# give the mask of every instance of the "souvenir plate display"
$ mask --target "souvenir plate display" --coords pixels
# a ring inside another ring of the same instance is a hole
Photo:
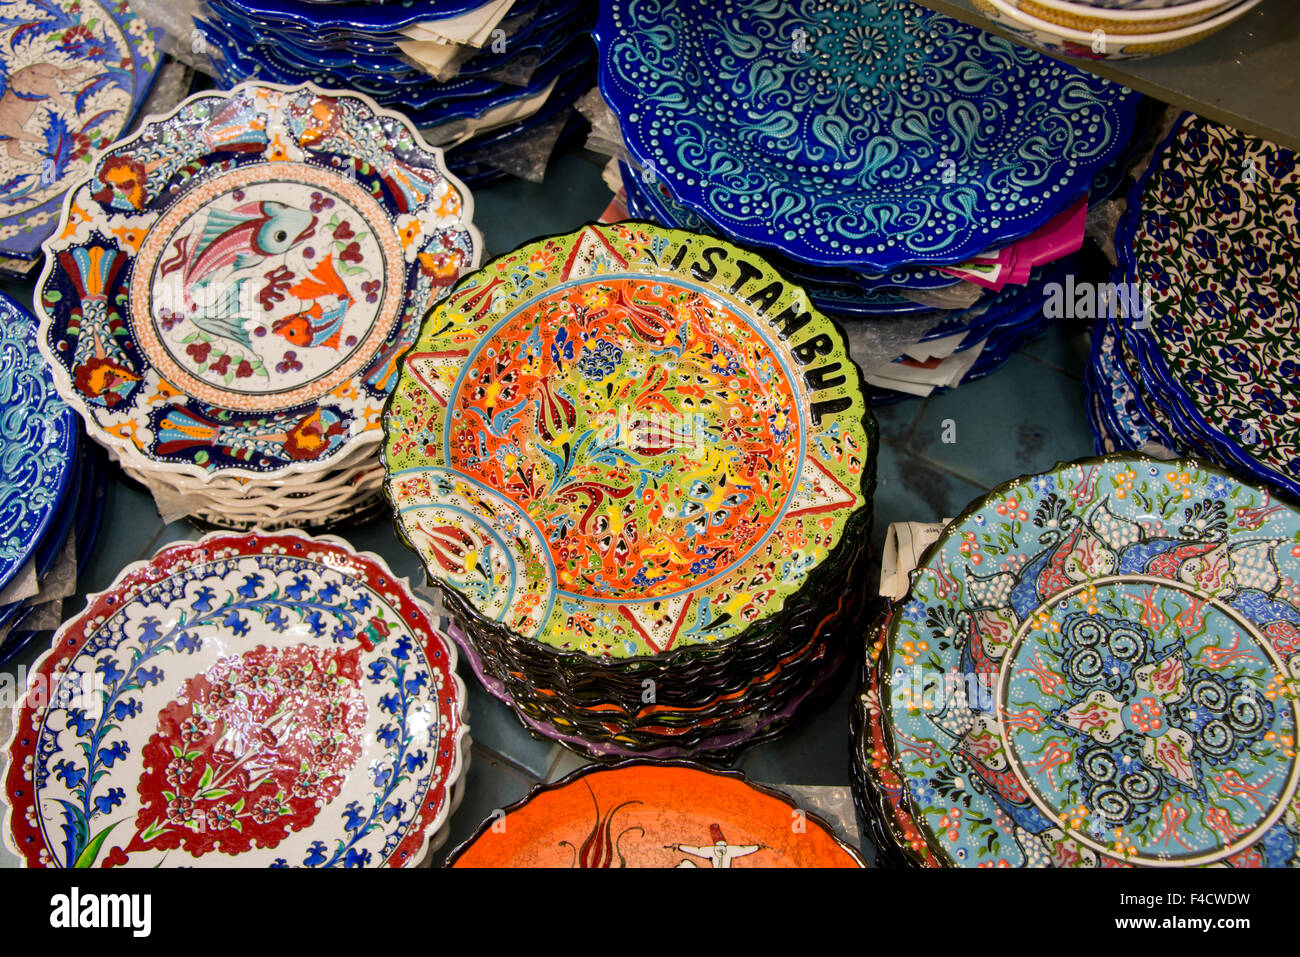
[[[1300,355],[1293,341],[1300,289],[1293,265],[1300,238],[1300,165],[1293,151],[1188,114],[1178,122],[1133,190],[1115,241],[1121,261],[1114,278],[1117,288],[1128,290],[1139,308],[1117,308],[1099,335],[1093,358],[1094,397],[1110,418],[1126,423],[1114,429],[1098,428],[1098,443],[1132,448],[1138,434],[1153,431],[1161,443],[1180,452],[1201,454],[1272,485],[1293,499],[1300,495],[1300,391],[1296,376]],[[1121,385],[1116,392],[1099,384],[1118,381]]]
[[[69,499],[74,496],[81,431],[76,416],[60,396],[37,346],[35,317],[7,295],[0,293],[0,432],[0,461],[4,464],[0,480],[0,591],[10,584],[46,540]]]
[[[155,47],[155,32],[123,2],[103,3],[93,0],[14,0],[5,4],[4,26],[0,31],[0,235],[0,256],[33,261],[40,254],[40,245],[57,224],[61,197],[71,184],[90,173],[95,155],[127,129],[149,89],[163,56]]]
[[[851,3],[811,0],[776,6],[748,0],[721,10],[704,0],[620,0],[603,6],[596,34],[601,48],[601,90],[619,118],[624,140],[638,166],[654,171],[673,196],[731,238],[778,250],[806,263],[882,272],[911,264],[952,264],[1031,233],[1088,190],[1090,179],[1126,144],[1138,96],[1130,91],[903,0]],[[926,123],[905,123],[905,115],[935,117]]]
[[[474,658],[518,712],[570,733],[567,743],[591,753],[689,752],[702,734],[754,732],[756,714],[771,718],[808,690],[826,653],[807,658],[830,633],[842,650],[845,575],[862,557],[874,483],[876,428],[840,331],[758,256],[710,237],[628,221],[528,243],[463,280],[427,318],[385,415],[387,490],[400,530],[461,620]],[[778,677],[778,686],[745,690],[755,676]],[[666,720],[684,724],[675,735],[651,729]]]
[[[200,93],[99,156],[92,177],[68,193],[59,234],[46,245],[48,262],[37,287],[42,344],[64,397],[81,412],[92,435],[138,472],[271,481],[327,471],[379,440],[380,409],[395,380],[396,360],[413,340],[421,316],[481,254],[469,194],[445,170],[440,151],[424,144],[402,119],[360,96],[250,84],[226,93]]]
[[[882,663],[889,692],[880,694],[884,747],[903,785],[907,812],[941,863],[959,866],[1292,866],[1300,861],[1300,799],[1297,795],[1296,725],[1300,696],[1300,513],[1261,488],[1244,484],[1204,462],[1120,455],[1063,465],[1001,486],[966,510],[922,557],[906,598],[890,622]]]
[[[836,837],[828,824],[801,809],[788,797],[775,790],[754,785],[737,772],[721,772],[690,763],[628,761],[612,767],[585,767],[556,784],[538,786],[528,797],[485,822],[474,837],[453,852],[448,867],[713,868],[795,867],[850,868],[866,866],[856,851]],[[790,827],[794,814],[804,814],[807,826],[801,830]]]
[[[29,696],[16,712],[4,793],[9,808],[5,837],[27,866],[410,866],[422,860],[428,838],[442,828],[467,747],[463,687],[455,673],[456,649],[436,628],[427,610],[375,555],[354,553],[343,541],[288,535],[217,535],[163,549],[152,560],[132,565],[61,629],[36,671],[51,685],[49,696]]]

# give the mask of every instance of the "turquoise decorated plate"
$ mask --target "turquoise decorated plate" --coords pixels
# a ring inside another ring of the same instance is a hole
[[[924,556],[887,638],[886,740],[906,786],[910,812],[930,844],[955,866],[1185,866],[1282,867],[1300,864],[1300,774],[1295,747],[1300,676],[1300,511],[1197,460],[1161,462],[1127,454],[1067,464],[1004,484],[965,511]]]

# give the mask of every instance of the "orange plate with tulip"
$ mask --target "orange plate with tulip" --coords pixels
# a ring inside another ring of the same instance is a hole
[[[689,763],[633,761],[611,767],[586,767],[554,785],[539,786],[526,800],[487,819],[473,838],[454,852],[448,863],[455,867],[641,867],[656,868],[863,867],[859,854],[836,837],[827,824],[776,791],[750,784],[739,773],[715,771]]]

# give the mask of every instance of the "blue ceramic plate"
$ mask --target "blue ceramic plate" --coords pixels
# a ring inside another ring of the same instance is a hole
[[[1295,746],[1300,688],[1293,669],[1300,641],[1300,512],[1199,460],[1160,461],[1124,454],[1070,463],[1002,485],[964,510],[923,557],[890,629],[883,657],[890,692],[882,694],[886,744],[906,785],[907,808],[935,851],[954,866],[1294,866],[1300,862],[1300,773]]]
[[[5,588],[31,557],[56,521],[74,477],[79,431],[76,415],[59,397],[51,375],[36,345],[36,319],[15,301],[0,292],[0,496],[0,589]]]
[[[1093,176],[1127,145],[1139,96],[1124,88],[903,0],[857,2],[741,0],[721,6],[708,0],[611,0],[603,6],[597,30],[603,95],[618,115],[629,150],[642,169],[653,169],[675,196],[731,238],[780,250],[802,262],[886,272],[903,265],[955,263],[1030,233],[1087,190]]]
[[[38,257],[41,244],[58,222],[60,201],[68,186],[88,173],[95,155],[127,129],[149,89],[163,57],[154,45],[158,35],[124,3],[100,3],[93,0],[8,0],[0,19],[0,256],[29,260]]]

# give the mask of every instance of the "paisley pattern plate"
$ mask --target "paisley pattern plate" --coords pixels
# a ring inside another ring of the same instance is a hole
[[[884,706],[887,749],[896,756],[918,825],[950,864],[1030,866],[1292,866],[1300,863],[1300,799],[1297,795],[1296,726],[1300,695],[1300,513],[1196,460],[1160,462],[1131,455],[1071,463],[1003,485],[965,511],[923,557],[887,639],[890,692]]]
[[[341,540],[284,535],[218,535],[166,548],[149,562],[133,565],[57,633],[53,649],[37,666],[52,688],[49,696],[30,695],[17,711],[4,794],[10,808],[6,838],[28,866],[370,866],[415,864],[446,817],[449,788],[461,773],[467,728],[454,646],[433,628],[428,612],[376,556],[355,554]]]
[[[44,541],[70,490],[75,467],[80,432],[75,415],[56,391],[51,373],[37,348],[35,319],[24,307],[0,292],[0,464],[0,590],[7,586]]]
[[[1142,284],[1150,293],[1149,326],[1121,325],[1125,342],[1167,413],[1189,433],[1202,437],[1219,461],[1247,471],[1295,496],[1300,496],[1300,353],[1293,337],[1300,311],[1300,280],[1293,265],[1300,244],[1300,162],[1293,151],[1188,114],[1178,124],[1130,195],[1129,212],[1116,235],[1123,281]]]
[[[525,245],[462,281],[427,318],[417,344],[403,360],[399,385],[385,417],[387,486],[402,535],[421,556],[432,578],[458,593],[479,615],[541,645],[610,658],[646,656],[690,645],[723,642],[779,612],[838,544],[850,517],[868,507],[875,430],[840,332],[759,257],[708,237],[632,222],[582,230]]]
[[[904,0],[765,2],[746,0],[722,6],[704,0],[616,0],[603,6],[596,36],[601,48],[601,91],[620,119],[624,139],[636,163],[662,181],[678,201],[699,213],[725,236],[781,251],[802,262],[886,272],[902,265],[957,262],[1030,233],[1087,190],[1092,178],[1128,141],[1138,97],[1130,91]]]
[[[154,45],[158,34],[125,3],[93,0],[9,0],[0,19],[0,189],[0,256],[34,260],[39,254],[41,243],[57,225],[60,199],[71,184],[90,173],[96,153],[110,144],[127,128],[149,90],[163,57]]]
[[[481,254],[468,193],[445,171],[440,150],[429,147],[397,116],[356,95],[249,84],[226,93],[200,93],[99,157],[92,177],[68,193],[60,233],[47,244],[48,261],[37,287],[42,343],[62,392],[82,413],[92,434],[138,469],[158,468],[202,477],[218,474],[264,479],[329,468],[345,449],[379,440],[379,408],[394,384],[397,359],[413,340],[421,316]]]
[[[837,839],[827,824],[799,808],[784,794],[749,783],[736,772],[719,772],[694,764],[628,762],[608,768],[587,767],[554,784],[537,787],[526,799],[485,821],[475,836],[453,852],[448,867],[704,868],[817,867],[851,868],[865,866],[856,851]]]

